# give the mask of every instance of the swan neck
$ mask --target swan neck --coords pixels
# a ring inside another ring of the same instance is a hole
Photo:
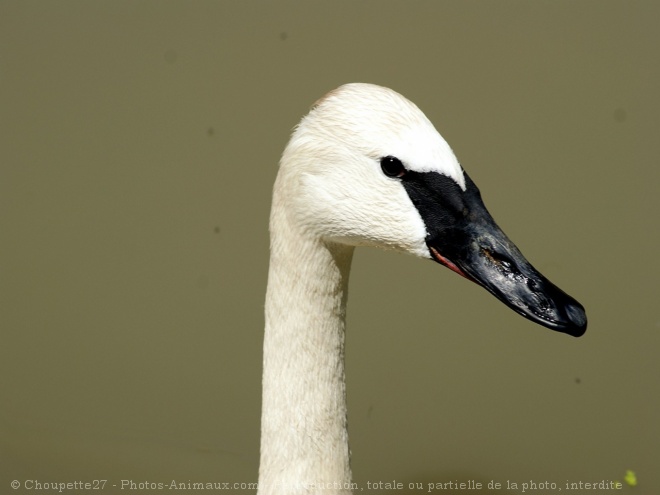
[[[351,478],[346,417],[346,402],[344,368],[344,339],[347,287],[353,248],[344,245],[330,244],[296,230],[274,211],[271,220],[271,255],[266,299],[263,374],[261,450],[259,480],[259,495],[270,495],[306,493],[349,494]]]

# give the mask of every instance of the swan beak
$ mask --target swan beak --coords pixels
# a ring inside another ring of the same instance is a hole
[[[453,241],[460,242],[462,248],[453,250],[453,256],[449,258],[443,255],[438,248],[428,245],[433,259],[459,274],[483,287],[505,304],[523,316],[545,327],[577,337],[585,333],[587,325],[586,313],[582,305],[552,283],[531,265],[517,248],[493,222],[493,228],[489,229],[472,227],[463,231],[461,235],[454,234]]]
[[[441,212],[432,213],[432,207],[429,202],[430,195],[410,194],[414,188],[406,187],[427,226],[428,234],[426,241],[431,256],[434,260],[484,288],[509,307],[526,318],[550,329],[578,337],[586,332],[587,320],[584,308],[580,303],[553,284],[529,263],[519,250],[494,221],[482,201],[478,190],[466,173],[466,191],[460,191],[457,185],[449,195],[446,182],[441,186],[443,199],[449,196],[450,201],[443,200],[442,204],[435,204],[435,208],[441,208]],[[421,188],[428,192],[436,188],[425,178],[422,182],[428,182]],[[432,181],[439,184],[437,178]]]

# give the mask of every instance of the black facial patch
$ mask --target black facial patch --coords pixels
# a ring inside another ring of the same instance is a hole
[[[479,189],[464,171],[466,190],[462,190],[459,184],[453,179],[443,174],[436,172],[424,172],[408,171],[401,181],[411,200],[425,223],[428,232],[427,243],[432,243],[435,239],[443,237],[453,229],[470,221],[479,221],[485,211]]]

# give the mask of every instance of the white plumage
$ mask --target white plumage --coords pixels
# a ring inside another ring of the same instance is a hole
[[[391,155],[403,163],[408,174],[443,181],[450,178],[449,188],[458,196],[467,190],[467,179],[453,152],[428,119],[414,104],[390,89],[368,84],[347,84],[321,98],[299,124],[284,151],[274,188],[270,222],[271,252],[265,313],[262,425],[259,495],[328,494],[348,494],[351,477],[347,429],[344,370],[344,332],[348,279],[354,247],[365,245],[397,250],[423,258],[432,258],[480,284],[464,264],[457,268],[459,261],[446,259],[431,244],[432,233],[429,227],[434,219],[424,218],[403,182],[384,173],[380,160]],[[486,247],[478,261],[500,275],[504,266]]]

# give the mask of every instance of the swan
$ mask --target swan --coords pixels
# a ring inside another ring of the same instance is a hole
[[[496,224],[483,203],[476,185],[462,168],[448,144],[416,105],[391,89],[362,82],[343,85],[319,99],[295,129],[283,153],[273,189],[270,222],[270,260],[266,295],[263,357],[261,439],[258,495],[303,494],[351,494],[344,364],[344,336],[348,280],[354,247],[371,246],[412,254],[416,257],[433,260],[481,286],[521,315],[545,327],[577,337],[585,333],[587,322],[583,306],[539,274]]]

